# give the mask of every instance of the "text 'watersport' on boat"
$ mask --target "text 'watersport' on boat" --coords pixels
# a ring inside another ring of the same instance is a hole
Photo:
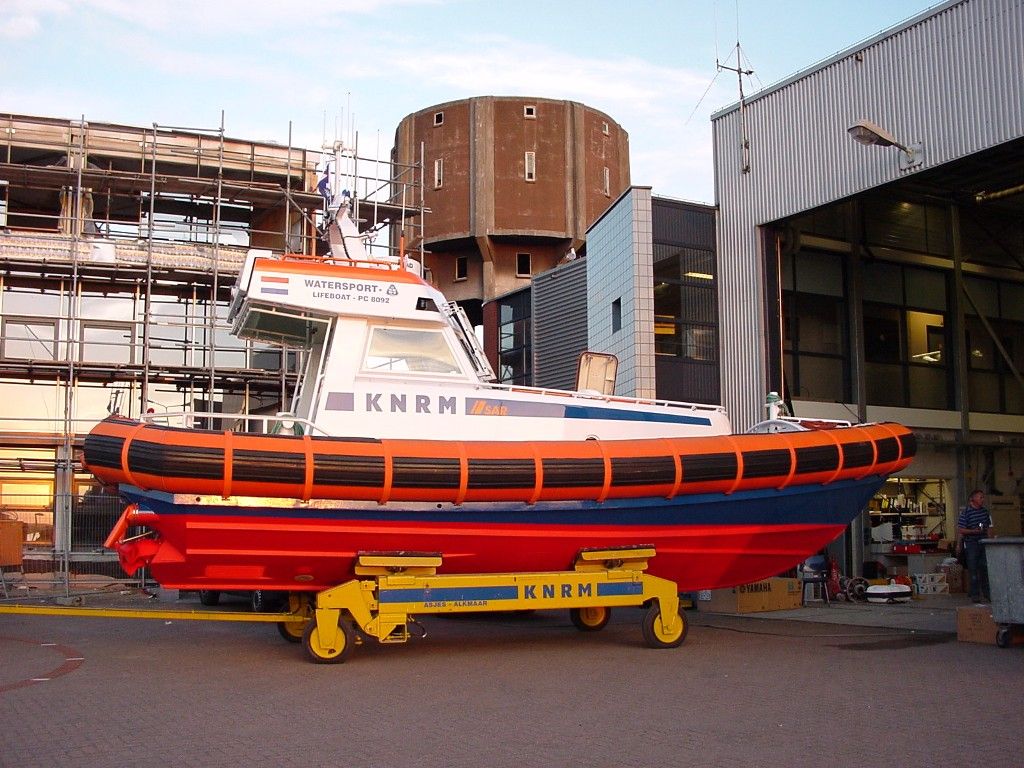
[[[831,542],[857,515],[888,476],[910,464],[916,448],[912,432],[894,423],[856,425],[777,419],[762,423],[752,433],[734,434],[722,407],[620,397],[593,389],[572,392],[499,385],[462,310],[419,276],[419,265],[406,259],[371,260],[345,206],[334,215],[331,256],[319,259],[251,251],[237,279],[229,314],[235,336],[304,350],[306,363],[289,412],[272,417],[233,416],[226,422],[249,431],[175,426],[166,413],[137,420],[115,414],[95,427],[85,441],[84,463],[103,483],[116,484],[129,505],[108,541],[129,573],[145,565],[157,583],[177,589],[322,591],[352,579],[361,553],[436,552],[441,574],[482,574],[555,571],[571,568],[581,550],[653,547],[649,571],[687,591],[732,586],[780,574]],[[128,537],[128,529],[141,526],[144,535]]]

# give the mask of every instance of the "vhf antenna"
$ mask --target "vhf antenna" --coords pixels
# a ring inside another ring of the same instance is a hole
[[[742,81],[743,76],[753,74],[753,69],[742,69],[741,49],[738,39],[735,47],[737,62],[735,67],[726,65],[716,59],[716,67],[718,71],[726,70],[737,73],[739,92],[739,108],[740,124],[741,172],[745,174],[750,172],[749,140],[747,134],[745,119],[743,86]]]

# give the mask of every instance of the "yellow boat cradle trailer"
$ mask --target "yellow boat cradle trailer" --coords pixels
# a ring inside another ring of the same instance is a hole
[[[359,640],[356,630],[383,643],[398,643],[426,634],[413,615],[569,609],[572,623],[581,631],[598,631],[608,623],[612,607],[648,606],[641,623],[642,637],[651,648],[675,648],[684,642],[688,628],[674,582],[645,573],[649,559],[655,556],[655,547],[636,546],[617,549],[582,549],[570,571],[492,574],[436,574],[443,557],[432,553],[385,552],[359,554],[356,567],[357,578],[317,593],[311,600],[305,593],[291,593],[288,612],[268,613],[186,610],[109,609],[43,605],[0,605],[0,613],[127,618],[273,622],[286,640],[303,643],[309,660],[318,663],[342,663]],[[420,628],[411,633],[409,625]]]

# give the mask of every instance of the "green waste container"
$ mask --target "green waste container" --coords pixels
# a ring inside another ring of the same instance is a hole
[[[1015,628],[1024,626],[1024,537],[999,537],[981,541],[985,548],[988,571],[993,620],[998,624],[997,637],[997,646],[1005,648],[1011,644]]]

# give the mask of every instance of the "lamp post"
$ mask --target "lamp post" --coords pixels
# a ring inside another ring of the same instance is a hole
[[[871,121],[862,118],[847,130],[849,134],[858,143],[868,146],[894,146],[901,151],[899,162],[900,170],[908,170],[921,165],[923,161],[923,146],[919,143],[908,146],[901,143],[889,132]]]

